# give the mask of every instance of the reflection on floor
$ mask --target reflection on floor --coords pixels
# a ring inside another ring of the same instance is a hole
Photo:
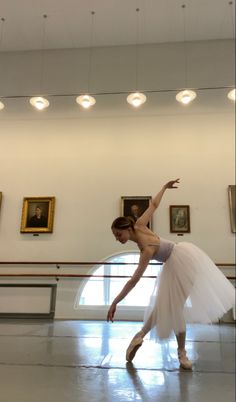
[[[183,371],[179,369],[176,353],[176,344],[174,336],[168,342],[158,343],[147,337],[132,363],[125,363],[125,351],[133,335],[140,329],[141,323],[133,322],[118,322],[111,324],[98,321],[69,321],[11,320],[1,319],[0,324],[0,402],[127,402],[131,401],[158,402],[176,401],[181,402],[235,402],[235,329],[233,324],[224,324],[208,326],[194,325],[188,327],[187,346],[188,355],[194,362],[193,372]]]

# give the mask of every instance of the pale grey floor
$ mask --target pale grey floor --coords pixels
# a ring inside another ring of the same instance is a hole
[[[194,360],[194,372],[180,371],[176,355],[176,345],[174,337],[168,342],[158,344],[148,337],[138,351],[132,365],[125,362],[125,351],[132,337],[140,328],[141,323],[127,322],[118,322],[111,324],[98,321],[71,321],[11,320],[1,319],[0,324],[0,402],[127,402],[132,401],[155,402],[235,402],[235,329],[233,324],[225,324],[209,326],[193,325],[188,327],[187,344],[188,355]]]

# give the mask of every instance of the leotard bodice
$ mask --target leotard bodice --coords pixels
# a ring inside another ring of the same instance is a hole
[[[161,238],[160,239],[160,244],[157,251],[152,258],[160,262],[165,262],[169,257],[175,244],[174,242]]]

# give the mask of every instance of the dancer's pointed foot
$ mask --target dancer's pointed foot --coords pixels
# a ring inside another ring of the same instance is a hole
[[[186,353],[185,349],[178,349],[178,357],[180,365],[180,367],[186,370],[192,370],[192,363],[188,358],[186,354]]]
[[[137,351],[141,346],[143,342],[144,333],[141,331],[134,336],[134,337],[130,343],[126,352],[126,359],[128,362],[132,362],[133,358],[134,358]]]

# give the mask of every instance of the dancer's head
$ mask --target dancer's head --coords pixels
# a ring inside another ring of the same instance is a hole
[[[125,217],[121,216],[123,217],[119,217],[114,220],[111,226],[112,231],[116,239],[117,240],[121,242],[123,244],[130,240],[130,236],[131,234],[134,230],[134,224],[135,224],[134,220],[130,217]]]

